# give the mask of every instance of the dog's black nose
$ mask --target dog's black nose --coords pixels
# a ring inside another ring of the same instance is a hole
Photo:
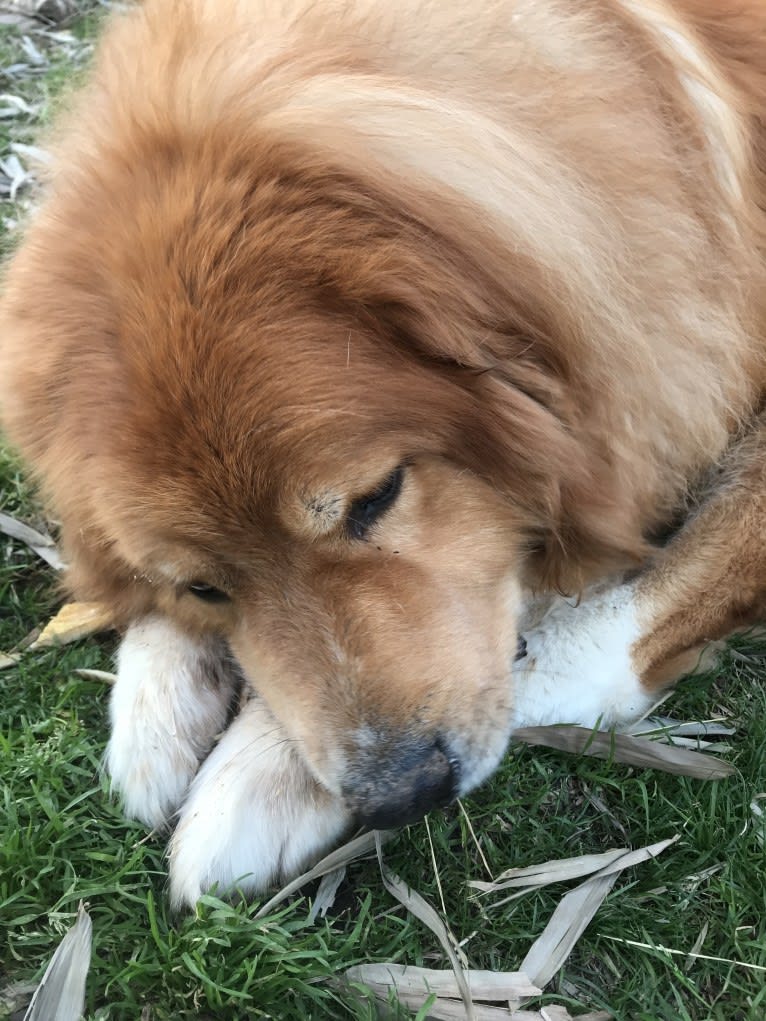
[[[373,829],[390,829],[404,826],[417,821],[434,808],[445,806],[457,796],[458,782],[458,768],[439,743],[419,743],[400,745],[392,752],[369,756],[363,769],[355,769],[343,791],[348,805],[356,815],[361,825]]]

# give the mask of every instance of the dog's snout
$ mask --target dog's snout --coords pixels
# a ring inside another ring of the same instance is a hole
[[[344,788],[345,800],[361,824],[371,829],[388,829],[400,827],[417,821],[432,809],[445,806],[457,796],[459,767],[456,761],[451,759],[439,741],[432,743],[423,742],[397,747],[394,751],[369,756],[363,768],[355,770]]]

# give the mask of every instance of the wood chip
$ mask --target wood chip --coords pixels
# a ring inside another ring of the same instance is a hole
[[[654,768],[673,774],[707,780],[727,778],[735,773],[735,767],[730,763],[702,753],[649,740],[611,732],[602,732],[576,726],[564,725],[521,728],[513,733],[513,739],[531,745],[548,747],[561,751],[576,754],[587,754],[598,758],[630,764],[642,768]]]
[[[72,928],[65,935],[52,958],[25,1014],[24,1021],[79,1021],[84,1009],[86,980],[91,958],[92,930],[91,919],[81,902],[76,921]]]
[[[16,654],[8,654],[0,652],[0,671],[14,666],[19,662],[21,657]]]
[[[66,644],[109,630],[114,626],[111,612],[101,603],[71,603],[63,606],[44,628],[37,639],[29,647],[30,651]]]

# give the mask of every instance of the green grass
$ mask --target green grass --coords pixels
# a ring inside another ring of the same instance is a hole
[[[108,689],[74,674],[78,667],[110,668],[113,643],[92,640],[68,648],[28,655],[17,668],[0,672],[0,792],[0,990],[12,981],[35,981],[83,900],[87,901],[94,925],[94,954],[88,987],[88,1019],[137,1019],[145,1007],[156,1021],[190,1018],[371,1019],[376,1016],[370,1001],[342,996],[329,981],[354,963],[392,960],[437,967],[447,966],[436,939],[388,896],[371,861],[352,866],[328,920],[308,924],[309,899],[296,899],[265,920],[254,920],[255,907],[229,906],[208,897],[194,916],[175,918],[168,913],[163,842],[123,818],[99,769],[107,733]],[[715,674],[686,683],[672,705],[673,715],[690,719],[725,712],[737,723],[735,779],[708,784],[552,752],[515,748],[495,778],[466,802],[465,808],[491,871],[623,845],[641,846],[680,832],[681,841],[658,859],[623,875],[543,1000],[568,1003],[571,1010],[607,1008],[621,1021],[755,1021],[766,1017],[766,974],[751,967],[766,967],[766,855],[750,810],[753,795],[766,790],[766,641],[739,639]],[[500,908],[468,891],[466,880],[487,877],[481,855],[459,807],[429,817],[433,855],[424,823],[400,832],[386,848],[388,864],[438,908],[443,892],[447,920],[474,968],[515,969],[564,892],[556,887]],[[9,650],[50,614],[57,600],[52,573],[21,546],[0,537],[0,650]],[[0,455],[0,509],[34,522],[38,513],[17,463],[4,451]],[[54,55],[43,80],[31,79],[28,87],[46,103],[70,81],[67,61]],[[739,963],[668,956],[662,946],[689,952],[705,924],[708,928],[701,953]],[[40,122],[0,126],[0,148],[12,137],[33,138]],[[0,63],[20,52],[19,34],[7,30],[0,39]],[[86,39],[95,26],[88,21],[76,29]]]

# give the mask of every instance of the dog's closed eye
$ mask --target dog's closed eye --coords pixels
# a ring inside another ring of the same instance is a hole
[[[351,504],[347,521],[347,529],[350,536],[363,541],[369,528],[391,507],[398,497],[401,491],[404,477],[404,466],[400,465],[392,472],[386,478],[374,492],[356,500]]]
[[[203,582],[195,582],[187,584],[187,591],[202,601],[209,603],[222,603],[227,602],[231,599],[228,594],[220,589]]]

